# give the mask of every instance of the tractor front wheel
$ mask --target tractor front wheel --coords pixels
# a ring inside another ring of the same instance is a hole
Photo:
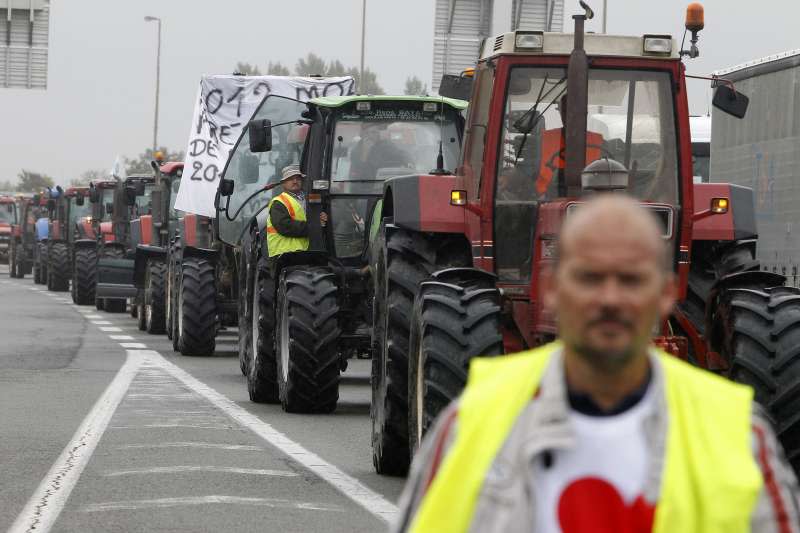
[[[105,311],[113,313],[124,313],[127,309],[127,299],[115,298],[103,298],[104,302],[101,304]],[[101,258],[120,259],[124,257],[124,250],[114,246],[109,247],[104,247],[101,253]]]
[[[266,259],[260,257],[256,267],[253,292],[251,333],[251,350],[252,358],[247,363],[248,391],[251,401],[258,403],[276,403],[279,399],[275,338],[275,283]]]
[[[442,276],[422,284],[415,299],[411,325],[408,375],[409,421],[409,448],[415,450],[439,413],[460,394],[466,383],[469,364],[472,358],[480,356],[494,356],[503,354],[500,295],[492,281],[457,274],[449,279],[445,270]]]
[[[52,245],[48,255],[49,267],[48,289],[52,291],[65,291],[69,290],[70,270],[70,258],[69,249],[66,243],[62,242],[57,242]]]
[[[800,472],[800,419],[797,415],[800,409],[800,348],[800,290],[789,286],[760,289],[727,288],[719,291],[712,307],[710,341],[711,348],[718,352],[728,364],[727,376],[731,379],[751,386],[755,391],[755,400],[764,407],[774,423],[778,437],[784,447],[789,461],[796,472]]]
[[[166,266],[163,261],[157,260],[149,260],[147,266],[145,286],[143,297],[144,304],[142,310],[144,314],[145,330],[151,334],[157,334],[164,333],[165,329],[165,296]]]
[[[75,295],[74,299],[76,304],[81,305],[92,305],[95,301],[96,278],[97,272],[97,252],[95,248],[91,247],[82,247],[75,250],[75,265],[73,273],[73,282]]]
[[[276,344],[278,355],[278,380],[280,400],[284,411],[298,413],[329,413],[335,410],[338,399],[341,364],[338,351],[338,343],[341,332],[338,325],[339,311],[337,296],[338,290],[335,274],[325,267],[302,267],[282,271],[277,294],[277,319]]]
[[[213,355],[215,347],[217,307],[216,299],[215,269],[213,264],[206,259],[192,258],[184,258],[181,267],[180,284],[178,288],[178,306],[177,310],[178,332],[178,343],[181,355]]]

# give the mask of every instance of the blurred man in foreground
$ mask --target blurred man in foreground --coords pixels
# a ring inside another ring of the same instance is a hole
[[[465,393],[441,415],[416,456],[401,503],[398,530],[562,533],[601,532],[658,533],[799,532],[797,482],[770,427],[752,400],[752,390],[686,364],[652,347],[650,340],[654,328],[670,313],[675,297],[676,283],[657,221],[634,200],[616,195],[593,198],[566,220],[560,237],[558,262],[549,280],[545,304],[557,313],[560,341],[519,355],[474,360]]]

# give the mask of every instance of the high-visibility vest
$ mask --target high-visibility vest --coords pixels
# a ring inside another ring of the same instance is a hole
[[[565,168],[565,161],[564,157],[565,141],[563,129],[559,128],[544,131],[542,135],[541,150],[541,157],[539,175],[536,181],[536,189],[539,196],[545,195],[556,173]],[[602,148],[603,136],[595,132],[587,131],[586,138],[586,165],[602,157]]]
[[[270,215],[268,214],[266,226],[269,258],[285,253],[300,251],[304,251],[309,249],[309,239],[306,237],[290,237],[280,234],[272,224]],[[274,202],[279,202],[285,206],[292,220],[297,221],[306,221],[306,213],[302,206],[291,194],[284,192],[271,200],[268,206],[268,212],[272,207]]]
[[[669,414],[664,467],[654,521],[654,533],[744,533],[750,531],[750,518],[764,480],[751,451],[751,427],[752,389],[695,368],[661,351],[659,357],[664,370],[667,408]],[[460,400],[455,440],[422,501],[411,528],[415,532],[464,532],[469,529],[483,483],[494,460],[523,409],[534,396],[547,363],[560,346],[555,343],[522,354],[493,358],[479,358],[472,361],[467,386]]]

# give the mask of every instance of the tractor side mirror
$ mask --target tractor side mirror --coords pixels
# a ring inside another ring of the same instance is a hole
[[[13,204],[8,203],[7,205],[6,203],[6,208],[7,212],[12,213],[13,213]]]
[[[91,187],[89,191],[89,197],[90,203],[97,203],[99,199],[99,193],[95,187]]]
[[[105,204],[105,212],[110,215],[114,213],[113,203],[110,203],[110,202]]]
[[[234,181],[231,179],[222,179],[220,182],[219,191],[220,195],[224,197],[230,196],[234,190]]]
[[[714,94],[712,105],[726,113],[740,119],[745,116],[749,103],[749,98],[741,92],[736,91],[728,85],[719,85]]]
[[[252,155],[243,155],[242,159],[241,159],[239,168],[241,181],[246,184],[251,184],[259,182],[259,157]]]
[[[84,197],[79,195],[80,196],[77,196],[75,201],[77,206],[82,206],[85,204],[85,200]]]
[[[272,148],[272,127],[270,119],[259,119],[248,122],[248,130],[250,151],[254,153],[269,152]]]
[[[473,82],[473,77],[468,77],[456,75],[448,75],[446,74],[442,76],[439,89],[439,95],[444,97],[470,101]]]
[[[131,206],[135,205],[137,194],[136,188],[132,186],[125,186],[125,197],[126,205]]]

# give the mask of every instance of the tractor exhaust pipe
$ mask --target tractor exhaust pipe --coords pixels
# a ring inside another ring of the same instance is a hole
[[[580,5],[585,10],[584,14],[572,15],[575,22],[574,37],[574,48],[570,56],[568,67],[567,94],[567,104],[565,146],[565,178],[568,197],[579,197],[582,189],[581,175],[586,163],[586,141],[588,97],[588,60],[584,47],[584,26],[586,20],[593,18],[594,14],[592,10],[585,2],[581,0]]]

